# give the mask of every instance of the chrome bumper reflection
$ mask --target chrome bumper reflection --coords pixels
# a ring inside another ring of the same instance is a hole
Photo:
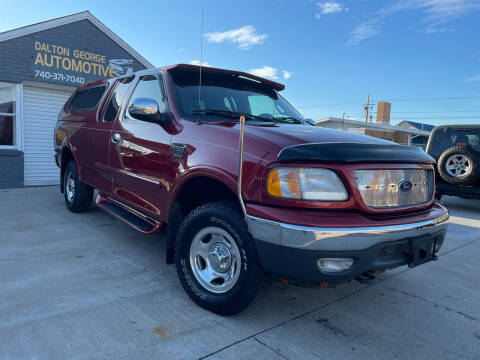
[[[287,247],[311,250],[340,251],[353,251],[366,249],[377,244],[421,236],[434,233],[441,230],[446,230],[449,216],[447,209],[438,203],[442,210],[438,217],[431,220],[414,223],[388,226],[368,227],[342,228],[321,228],[300,226],[296,225],[277,222],[252,216],[247,216],[247,221],[250,232],[255,239]]]

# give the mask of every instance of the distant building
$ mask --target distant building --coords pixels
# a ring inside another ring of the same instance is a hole
[[[403,121],[396,125],[399,127],[405,128],[414,129],[431,132],[435,126],[433,125],[416,122],[410,121]],[[417,136],[412,136],[411,140],[411,144],[414,145],[423,147],[425,149],[428,142],[428,140],[429,136],[423,135],[415,135]]]
[[[393,126],[386,122],[376,123],[354,120],[350,120],[332,117],[328,117],[322,119],[316,120],[317,126],[321,126],[336,129],[340,129],[355,133],[363,134],[407,145],[417,145],[415,139],[419,137],[428,139],[430,131],[424,130],[420,130],[416,128]]]
[[[316,120],[317,125],[330,128],[341,129],[355,133],[359,133],[395,142],[402,144],[420,146],[425,149],[429,135],[434,126],[410,121],[403,121],[395,126],[390,124],[391,103],[382,101],[377,103],[376,123],[354,120],[349,120],[331,117]]]

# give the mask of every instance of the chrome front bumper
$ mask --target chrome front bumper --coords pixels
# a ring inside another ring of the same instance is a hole
[[[443,210],[439,216],[433,219],[426,221],[398,225],[369,227],[339,228],[332,228],[308,227],[278,222],[252,216],[247,216],[247,221],[249,229],[254,239],[276,245],[298,249],[318,251],[353,251],[364,250],[376,245],[405,239],[414,238],[436,233],[447,228],[449,216],[448,210],[440,204],[436,204]]]

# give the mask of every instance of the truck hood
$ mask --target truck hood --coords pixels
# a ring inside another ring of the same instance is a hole
[[[355,163],[413,163],[431,164],[435,161],[421,149],[417,147],[400,145],[392,142],[364,135],[351,133],[346,131],[323,128],[319,127],[288,124],[279,124],[266,126],[250,124],[245,127],[245,137],[255,137],[259,141],[268,142],[277,147],[277,160],[284,161],[317,161]]]
[[[265,141],[267,141],[277,146],[281,149],[295,145],[311,143],[346,143],[377,144],[393,144],[392,142],[360,134],[355,134],[350,132],[319,127],[290,124],[262,125],[247,124],[245,127],[245,135],[257,137]]]

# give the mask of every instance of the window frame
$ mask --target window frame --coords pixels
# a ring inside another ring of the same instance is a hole
[[[122,124],[137,124],[141,123],[152,124],[145,121],[140,120],[136,120],[132,121],[126,115],[127,109],[128,111],[128,106],[137,87],[141,80],[145,76],[156,76],[159,83],[159,90],[163,89],[163,94],[162,94],[165,98],[165,111],[169,113],[170,108],[167,90],[166,91],[165,79],[162,73],[157,71],[153,72],[148,71],[146,72],[138,73],[132,81],[130,87],[127,92],[124,99],[122,106],[119,112],[120,114],[118,118]]]
[[[15,90],[15,114],[13,114],[13,119],[14,123],[13,130],[14,130],[13,137],[14,145],[0,145],[0,149],[11,150],[16,150],[23,151],[23,96],[23,88],[22,84],[1,81],[0,83],[5,84],[12,85]],[[12,116],[9,113],[8,116]],[[5,112],[1,114],[6,114]]]
[[[97,122],[108,123],[114,123],[116,119],[121,119],[125,105],[126,99],[129,99],[131,95],[133,85],[137,83],[134,75],[128,75],[117,78],[109,85],[110,91],[106,91],[104,97],[108,95],[109,96],[105,99],[104,106],[100,115],[97,114],[98,118],[97,117]],[[117,113],[114,119],[109,121],[105,120],[105,115],[107,108],[115,93],[117,89],[123,80],[127,80],[130,79],[127,83],[128,87],[125,94],[121,104],[119,104],[119,108]]]

